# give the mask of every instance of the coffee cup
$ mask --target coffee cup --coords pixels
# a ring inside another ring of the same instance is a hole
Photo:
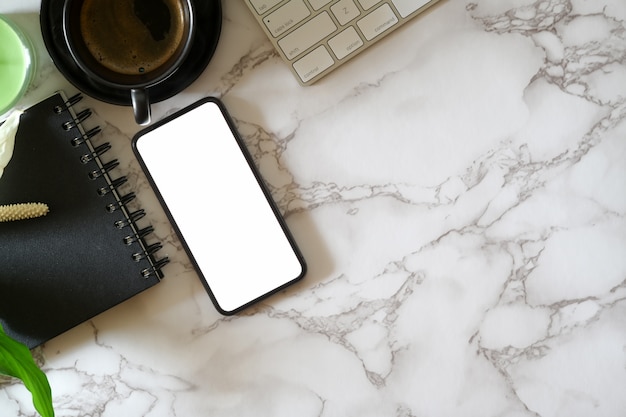
[[[91,79],[105,86],[128,91],[136,122],[141,125],[149,124],[151,118],[149,88],[166,80],[181,66],[191,48],[195,27],[193,4],[191,0],[65,0],[63,14],[63,35],[69,51],[77,66]]]

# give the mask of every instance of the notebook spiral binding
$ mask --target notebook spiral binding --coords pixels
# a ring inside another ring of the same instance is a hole
[[[76,113],[73,107],[83,98],[80,92],[65,100],[63,106],[55,106],[53,110],[56,114],[68,111],[72,117],[71,121],[63,123],[62,128],[68,131],[75,129],[79,134],[70,141],[72,146],[76,147],[84,145],[89,151],[80,156],[81,163],[86,164],[90,162],[96,162],[98,169],[85,173],[92,179],[101,178],[106,181],[106,185],[95,190],[101,196],[113,194],[115,201],[103,208],[110,213],[117,212],[123,213],[124,219],[113,222],[111,226],[120,229],[129,228],[129,234],[125,236],[120,244],[130,245],[136,243],[140,245],[141,251],[132,254],[132,259],[137,262],[147,260],[151,266],[141,270],[140,275],[145,278],[153,276],[159,279],[163,278],[162,268],[169,262],[169,258],[165,257],[158,259],[153,255],[163,247],[159,242],[149,245],[143,240],[154,231],[152,225],[139,229],[136,222],[145,216],[146,212],[142,209],[131,212],[127,206],[135,197],[135,193],[131,192],[122,196],[117,189],[128,181],[125,176],[112,179],[109,172],[120,164],[116,159],[104,163],[100,157],[112,147],[108,142],[94,147],[90,140],[101,131],[100,127],[95,127],[85,132],[82,123],[92,115],[91,110],[86,109]]]

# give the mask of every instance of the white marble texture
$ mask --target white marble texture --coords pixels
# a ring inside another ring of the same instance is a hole
[[[224,28],[216,55],[203,75],[183,93],[153,107],[157,119],[209,94],[221,97],[236,121],[309,264],[309,275],[299,284],[236,317],[222,318],[209,301],[130,151],[130,138],[137,131],[130,110],[89,99],[82,102],[97,113],[88,123],[102,125],[133,185],[172,261],[161,284],[37,349],[51,383],[57,416],[111,417],[116,416],[392,416],[396,417],[449,416],[625,416],[626,407],[626,3],[622,0],[447,0],[315,86],[300,88],[272,49],[240,0],[229,0],[224,3]],[[35,415],[23,386],[6,382],[0,389],[1,417]],[[61,88],[75,91],[58,73],[43,51],[38,76],[25,103]],[[38,1],[3,0],[0,12],[36,13]],[[199,192],[211,193],[190,180]]]

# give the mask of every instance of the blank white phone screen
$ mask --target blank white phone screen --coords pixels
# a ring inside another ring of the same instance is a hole
[[[272,208],[225,117],[221,107],[212,99],[144,133],[140,132],[134,139],[134,149],[181,238],[217,308],[224,314],[229,314],[301,278],[306,267],[288,232]]]

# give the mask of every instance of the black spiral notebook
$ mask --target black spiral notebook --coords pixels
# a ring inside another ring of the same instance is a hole
[[[161,243],[149,243],[152,226],[138,227],[146,213],[140,209],[132,211],[127,207],[134,196],[133,192],[121,193],[119,189],[126,181],[126,177],[112,175],[118,163],[115,159],[106,160],[110,145],[100,140],[98,126],[86,131],[82,124],[91,114],[90,110],[74,111],[73,106],[81,99],[80,94],[67,99],[63,93],[59,92],[28,109],[22,114],[12,157],[0,180],[0,205],[33,202],[47,203],[50,213],[40,218],[0,223],[0,321],[6,333],[32,348],[64,332],[158,283],[163,276],[161,269],[169,260],[156,257]]]

